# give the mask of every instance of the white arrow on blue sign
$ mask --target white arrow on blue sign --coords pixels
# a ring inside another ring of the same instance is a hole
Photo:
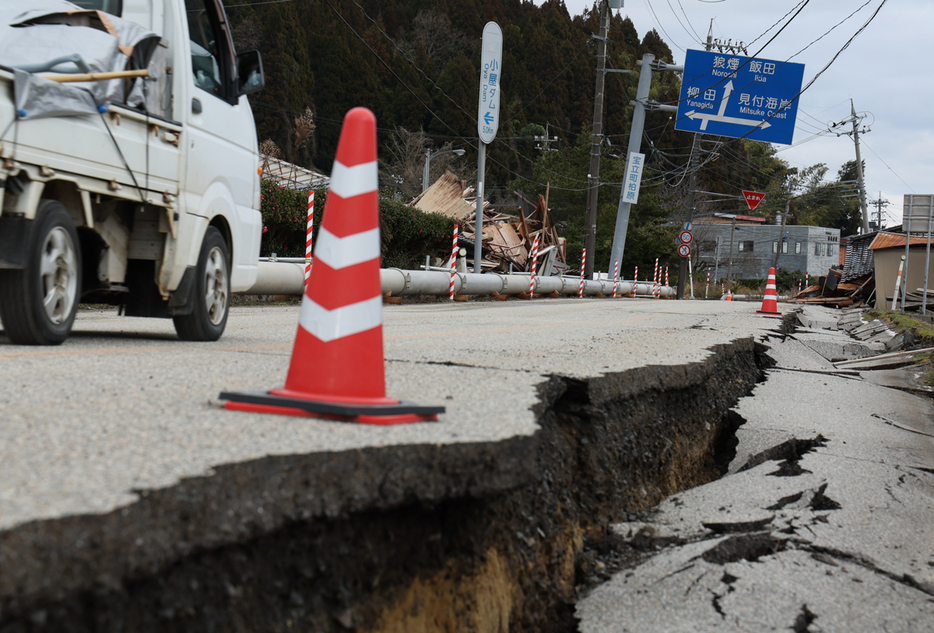
[[[804,70],[803,64],[703,51],[687,50],[675,129],[784,144],[792,143],[798,103],[797,97],[801,88]]]
[[[481,141],[487,144],[491,143],[497,134],[499,118],[503,35],[498,24],[491,21],[486,24],[483,30],[482,43],[478,121],[478,131]]]

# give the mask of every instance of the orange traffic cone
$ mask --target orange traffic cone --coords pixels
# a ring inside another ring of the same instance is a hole
[[[731,290],[728,290],[727,293],[726,301],[731,302],[732,300],[732,295]]]
[[[781,314],[777,309],[777,297],[775,277],[775,271],[774,267],[770,269],[765,292],[761,309],[757,311],[757,314],[761,314],[773,316],[781,316]]]
[[[315,416],[382,425],[435,420],[445,409],[440,406],[422,406],[386,397],[382,329],[382,297],[379,278],[380,248],[375,117],[369,109],[355,108],[346,114],[332,171],[329,193],[314,253],[314,263],[302,302],[298,328],[285,387],[267,392],[224,392],[218,397],[227,401],[226,409],[290,415]]]

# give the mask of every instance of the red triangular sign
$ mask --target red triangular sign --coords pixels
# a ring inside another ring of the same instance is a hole
[[[750,210],[755,210],[758,205],[765,198],[765,193],[750,191],[743,190],[742,192]]]

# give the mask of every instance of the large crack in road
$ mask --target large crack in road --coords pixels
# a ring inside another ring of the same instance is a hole
[[[618,549],[643,549],[643,556],[630,560],[589,592],[577,605],[578,630],[585,633],[636,631],[919,631],[934,628],[934,559],[930,551],[934,497],[928,464],[934,462],[934,445],[924,436],[932,430],[931,403],[896,389],[882,388],[858,378],[777,366],[768,371],[769,379],[756,387],[755,398],[743,398],[735,411],[749,420],[738,432],[738,456],[726,477],[666,499],[646,514],[612,526]],[[808,362],[776,348],[775,357]]]
[[[538,431],[531,437],[485,445],[391,447],[312,456],[275,457],[216,468],[210,477],[188,479],[170,488],[142,493],[138,502],[113,513],[34,522],[3,533],[1,545],[7,564],[30,563],[9,575],[0,600],[0,631],[276,631],[561,630],[574,628],[573,606],[587,580],[585,543],[606,542],[609,524],[649,508],[671,494],[716,479],[726,472],[740,419],[729,411],[741,396],[749,394],[770,362],[762,346],[747,337],[713,349],[706,361],[680,366],[651,366],[585,380],[553,376],[539,386]],[[226,511],[223,499],[252,494],[270,518],[236,515],[233,503]],[[375,498],[353,488],[362,470],[377,472],[385,471]],[[164,547],[142,543],[132,530],[143,515],[149,521],[146,536],[165,539]],[[411,481],[429,486],[432,477],[440,481],[432,494],[412,493]],[[508,456],[515,464],[511,478],[490,463]],[[454,460],[461,464],[445,478],[438,475]],[[214,536],[200,540],[186,523]],[[238,536],[224,542],[224,531]],[[206,531],[203,522],[219,523]],[[465,455],[474,465],[464,469]]]

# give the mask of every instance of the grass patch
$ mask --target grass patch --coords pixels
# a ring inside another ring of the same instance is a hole
[[[871,319],[878,319],[892,323],[899,332],[912,329],[916,332],[919,339],[925,347],[934,346],[934,325],[912,315],[898,312],[893,312],[886,310],[873,309],[866,312],[865,316]]]

